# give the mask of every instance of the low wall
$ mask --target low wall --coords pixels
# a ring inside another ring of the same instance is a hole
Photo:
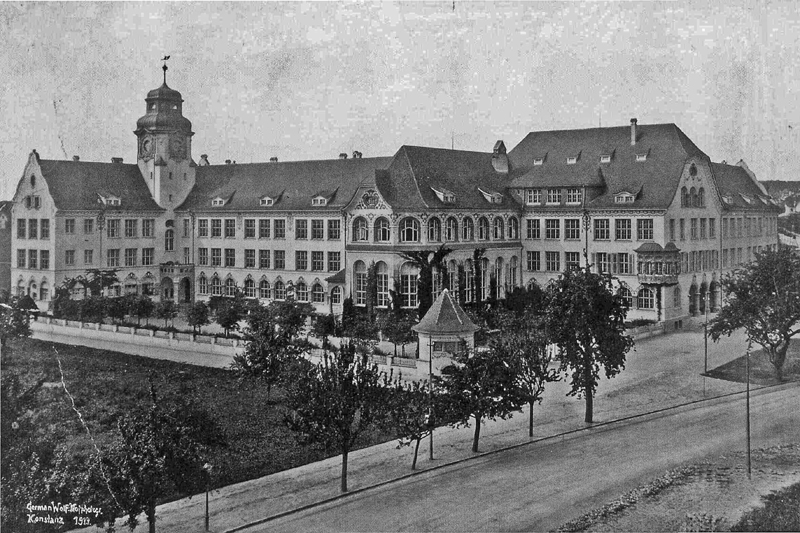
[[[217,339],[211,336],[166,332],[157,332],[146,329],[70,321],[45,317],[40,317],[31,323],[32,335],[35,339],[66,344],[79,345],[158,359],[162,359],[191,364],[221,368],[229,367],[235,354],[241,350],[237,339]]]

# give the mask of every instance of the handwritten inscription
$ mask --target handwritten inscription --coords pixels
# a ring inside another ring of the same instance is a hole
[[[102,512],[102,508],[87,505],[72,503],[62,503],[52,502],[44,504],[36,504],[30,502],[26,505],[27,515],[27,523],[32,524],[40,524],[61,525],[65,525],[65,515],[74,515],[71,519],[73,525],[80,526],[89,526],[92,522],[90,517],[98,518]]]

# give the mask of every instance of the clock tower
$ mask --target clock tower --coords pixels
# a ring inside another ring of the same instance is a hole
[[[150,91],[146,98],[146,114],[137,120],[137,128],[134,132],[138,140],[137,163],[155,201],[162,207],[168,210],[172,210],[183,202],[195,183],[195,164],[191,157],[191,139],[193,135],[191,122],[182,115],[183,98],[179,92],[168,87],[166,83],[167,66],[163,65],[164,83],[158,88]]]

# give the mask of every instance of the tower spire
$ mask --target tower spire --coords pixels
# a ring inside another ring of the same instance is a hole
[[[170,59],[170,55],[165,55],[162,59],[163,62],[164,60],[164,64],[162,67],[164,79],[163,83],[166,85],[166,73],[168,69],[166,62],[166,61]]]

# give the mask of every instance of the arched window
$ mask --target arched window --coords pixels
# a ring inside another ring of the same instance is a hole
[[[40,300],[47,300],[49,295],[49,288],[47,280],[43,280],[40,285],[40,289],[39,294]]]
[[[703,187],[700,187],[698,193],[698,207],[705,207],[705,192]]]
[[[698,207],[699,205],[697,193],[696,188],[692,187],[689,192],[690,198],[690,207]]]
[[[218,276],[214,275],[211,280],[211,296],[222,296],[222,285],[221,281]]]
[[[487,300],[489,296],[490,292],[490,263],[489,259],[484,257],[481,261],[481,300]]]
[[[640,309],[654,309],[654,295],[652,290],[648,288],[642,288],[638,291],[637,300],[637,307]]]
[[[502,240],[504,237],[504,222],[502,218],[498,216],[494,218],[493,227],[493,240]]]
[[[271,297],[271,291],[269,282],[265,279],[260,281],[259,288],[259,297],[262,299],[267,299]]]
[[[504,297],[504,285],[505,281],[504,270],[504,263],[503,258],[497,257],[495,264],[494,275],[496,282],[496,292],[494,296],[499,299]]]
[[[515,240],[519,238],[519,220],[515,217],[511,217],[508,222],[507,231],[507,237],[511,240]]]
[[[418,305],[418,294],[417,287],[418,269],[410,263],[407,262],[402,265],[400,272],[401,292],[401,306],[407,308],[416,308]]]
[[[366,305],[367,277],[367,271],[366,264],[362,261],[359,260],[354,263],[353,270],[353,284],[355,292],[354,296],[354,300],[355,305]]]
[[[489,240],[489,224],[488,219],[484,217],[480,217],[478,220],[478,240]]]
[[[448,288],[451,294],[455,298],[458,294],[458,276],[459,272],[458,267],[455,261],[451,260],[448,264],[448,277],[449,279]]]
[[[474,223],[472,218],[467,217],[462,221],[461,241],[472,241],[474,238]]]
[[[390,224],[389,220],[384,217],[380,217],[375,221],[374,230],[374,237],[376,242],[390,242],[391,238],[391,233]]]
[[[402,220],[400,226],[400,241],[404,243],[411,242],[419,242],[419,222],[415,218],[407,217]]]
[[[353,223],[353,241],[359,242],[363,242],[368,240],[368,227],[367,220],[362,217],[357,217]]]
[[[677,285],[674,290],[673,297],[673,307],[679,309],[682,307],[682,298],[680,285]]]
[[[225,282],[225,296],[231,297],[235,296],[236,292],[236,284],[233,278],[227,278]]]
[[[681,207],[689,207],[690,200],[689,197],[688,189],[684,186],[681,190]]]
[[[245,296],[248,298],[256,298],[256,292],[255,281],[251,278],[247,278],[244,283],[245,291]]]
[[[311,294],[313,303],[324,303],[325,299],[325,291],[323,287],[320,283],[315,283],[312,287]]]
[[[428,242],[441,242],[441,221],[436,217],[431,217],[428,221]]]
[[[633,300],[631,291],[625,286],[621,286],[618,291],[618,295],[621,299],[623,303],[626,307],[631,308],[633,304]]]
[[[331,304],[337,305],[342,303],[342,288],[339,286],[335,286],[331,291]]]
[[[512,291],[518,284],[518,260],[517,256],[513,256],[510,260],[509,269],[508,284]]]
[[[465,263],[464,271],[465,275],[465,302],[468,303],[473,301],[474,275],[473,263],[471,259],[467,259]]]
[[[274,283],[274,298],[277,300],[286,300],[286,288],[284,284],[280,279]]]
[[[300,302],[308,302],[309,296],[308,288],[305,282],[299,281],[295,287],[296,298]]]
[[[170,252],[174,250],[174,230],[169,229],[165,231],[164,244],[164,248],[166,252]]]
[[[434,301],[441,293],[443,288],[442,283],[443,273],[439,268],[435,267],[432,270],[432,292]]]
[[[377,303],[377,306],[382,307],[388,307],[389,303],[389,284],[388,267],[386,263],[381,261],[376,264]]]
[[[198,289],[199,293],[204,295],[209,293],[208,292],[208,281],[205,275],[201,275],[198,280]]]
[[[450,242],[458,240],[458,224],[457,220],[453,217],[449,217],[446,222],[445,233],[445,240]]]

